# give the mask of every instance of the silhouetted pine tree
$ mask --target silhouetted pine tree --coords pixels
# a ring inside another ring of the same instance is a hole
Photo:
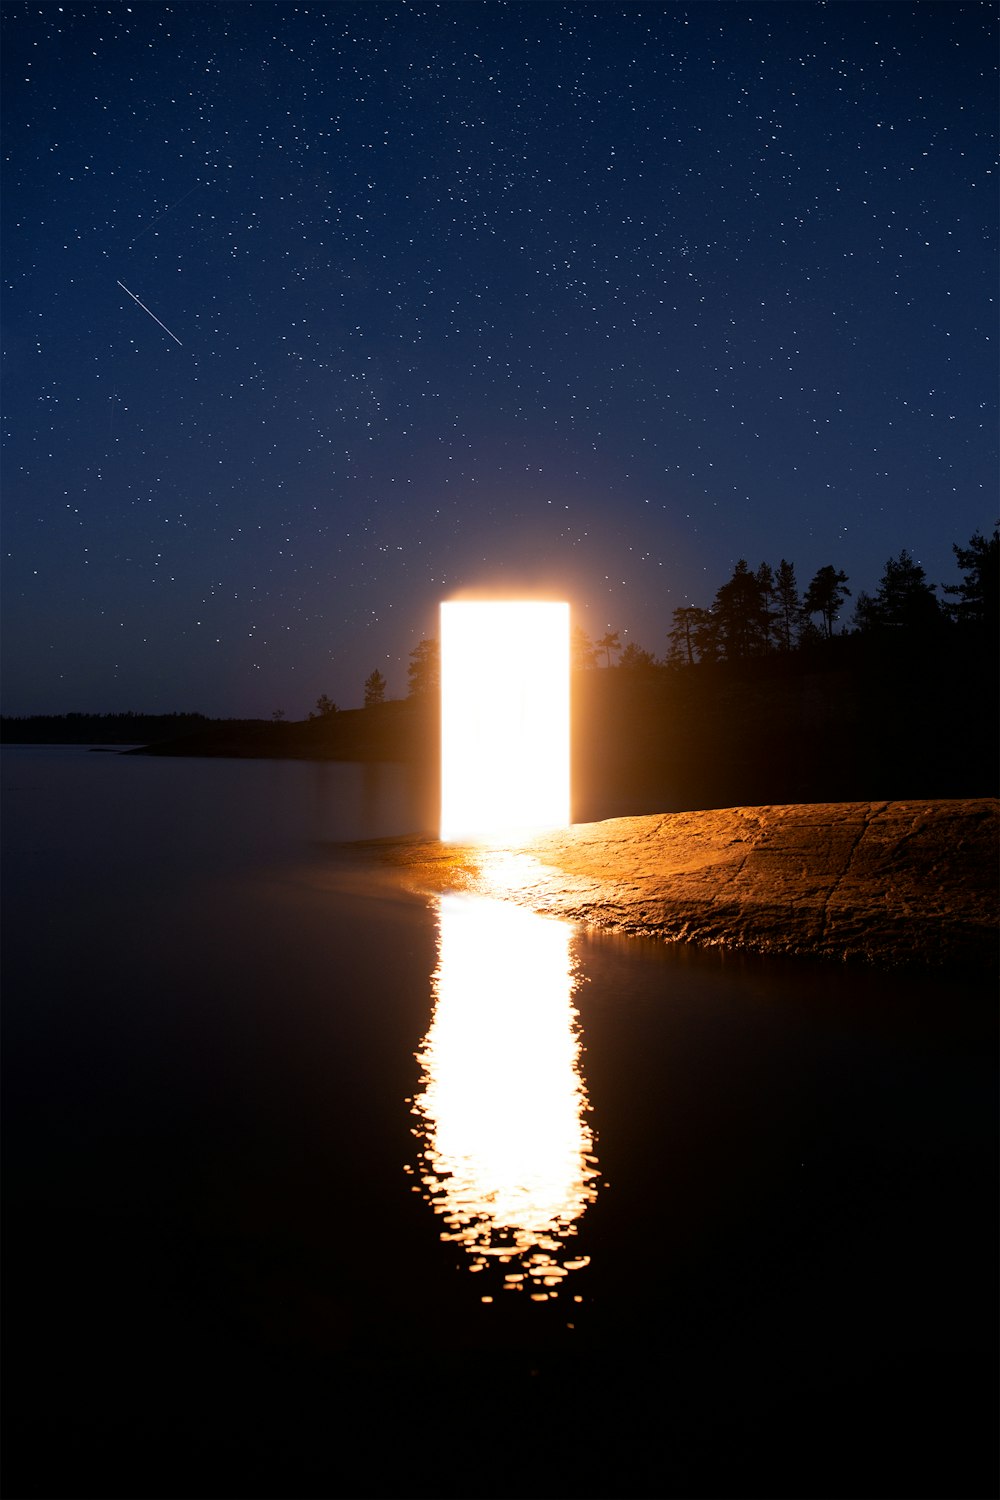
[[[805,615],[819,614],[823,621],[824,634],[829,640],[834,634],[834,624],[845,598],[850,596],[851,591],[845,587],[849,577],[842,570],[838,571],[831,565],[826,565],[818,571],[809,585],[803,604]]]
[[[995,528],[989,540],[977,531],[965,548],[953,543],[953,548],[959,568],[966,575],[958,585],[944,585],[943,592],[954,600],[943,606],[948,615],[957,623],[985,636],[994,643],[1000,635],[1000,528]]]
[[[915,562],[906,548],[895,557],[887,560],[874,600],[874,617],[879,626],[909,631],[925,631],[941,624],[941,611],[935,593],[935,586],[927,583],[925,570]]]
[[[597,650],[587,634],[579,625],[573,625],[571,632],[570,644],[571,664],[574,670],[584,670],[596,666],[597,660]]]
[[[775,577],[776,616],[774,624],[776,638],[780,649],[789,653],[797,644],[802,624],[803,610],[793,564],[782,558],[778,566]]]
[[[410,661],[407,669],[408,681],[408,696],[415,698],[425,698],[437,693],[440,687],[440,650],[438,641],[433,638],[424,638],[410,653]]]
[[[609,631],[596,642],[597,649],[604,652],[606,657],[606,666],[611,667],[611,655],[620,651],[619,631]]]
[[[741,558],[737,563],[731,579],[717,591],[712,611],[718,624],[723,653],[727,660],[735,661],[759,654],[766,648],[767,617],[758,576],[752,573],[746,560]]]

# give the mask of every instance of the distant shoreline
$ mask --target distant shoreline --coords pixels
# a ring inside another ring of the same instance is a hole
[[[426,704],[400,699],[365,709],[344,710],[299,721],[248,719],[211,719],[199,714],[142,715],[138,714],[76,714],[3,718],[1,739],[6,744],[77,744],[141,755],[235,758],[289,758],[323,760],[415,760],[432,749],[436,718]]]
[[[837,650],[789,660],[776,656],[740,664],[700,664],[675,671],[615,668],[575,671],[571,679],[573,807],[623,815],[669,810],[909,799],[979,798],[1000,796],[1000,721],[995,674],[979,658],[917,659],[908,651],[861,652],[837,638]],[[304,720],[208,719],[201,715],[81,714],[0,719],[0,737],[6,743],[119,743],[135,755],[403,763],[432,778],[439,762],[438,700],[429,695],[315,714]]]

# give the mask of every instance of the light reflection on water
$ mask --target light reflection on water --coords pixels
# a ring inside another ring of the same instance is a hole
[[[570,949],[571,925],[488,897],[455,893],[439,898],[438,965],[433,977],[434,1013],[417,1057],[422,1069],[421,1089],[414,1101],[422,1194],[444,1221],[441,1239],[463,1246],[475,1272],[500,1263],[505,1289],[527,1289],[536,1301],[555,1295],[568,1273],[587,1265],[588,1257],[573,1256],[569,1243],[588,1204],[596,1199],[598,1172],[585,1085],[580,1069],[581,1042],[572,997],[576,976]]]

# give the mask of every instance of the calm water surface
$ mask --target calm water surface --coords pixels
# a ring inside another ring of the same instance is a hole
[[[579,931],[484,898],[417,899],[382,884],[339,844],[420,830],[422,818],[403,767],[133,758],[66,747],[3,750],[8,1482],[10,1495],[529,1496],[993,1494],[994,1488],[995,1039],[991,995],[958,983],[926,984],[681,952]]]

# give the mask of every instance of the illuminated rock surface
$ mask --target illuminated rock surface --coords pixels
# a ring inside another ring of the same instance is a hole
[[[898,801],[749,807],[626,818],[579,825],[502,848],[447,845],[428,839],[394,840],[364,847],[401,871],[408,886],[424,891],[477,890],[587,925],[664,940],[776,954],[803,955],[878,965],[992,970],[998,959],[1000,804],[995,798],[945,801]]]

